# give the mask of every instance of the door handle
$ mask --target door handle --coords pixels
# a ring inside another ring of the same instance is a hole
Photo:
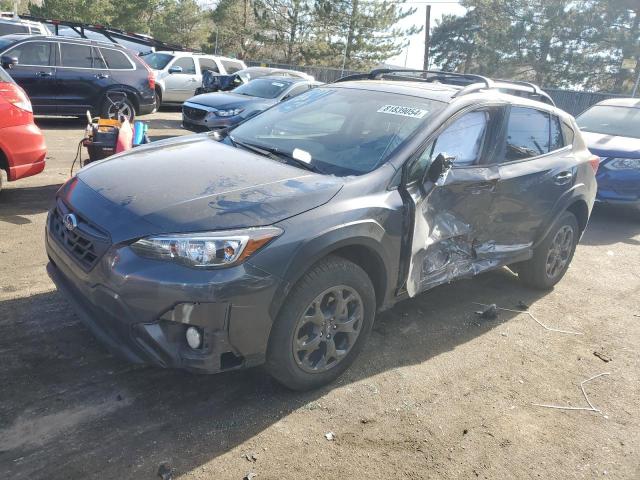
[[[42,71],[35,73],[36,77],[40,78],[51,77],[52,75],[52,73],[50,72]]]
[[[572,180],[574,174],[570,171],[564,171],[554,176],[554,182],[558,185],[564,185],[568,183]]]
[[[99,79],[104,79],[109,78],[109,74],[99,73],[94,76]]]

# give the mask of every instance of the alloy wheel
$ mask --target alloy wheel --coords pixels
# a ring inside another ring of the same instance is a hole
[[[363,301],[360,296],[353,288],[343,285],[328,288],[319,295],[310,303],[297,323],[293,338],[293,355],[299,367],[303,370],[310,373],[317,373],[326,371],[334,367],[343,360],[356,342],[362,328],[364,311]]]
[[[569,260],[573,246],[574,232],[573,228],[569,225],[564,225],[557,231],[552,243],[548,252],[546,264],[546,273],[549,278],[554,278],[563,271]]]

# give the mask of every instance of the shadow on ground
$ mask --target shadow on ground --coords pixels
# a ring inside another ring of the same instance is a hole
[[[596,246],[609,245],[617,243],[624,243],[632,245],[640,245],[640,241],[635,238],[640,234],[640,211],[625,208],[602,205],[596,205],[592,213],[588,226],[580,243],[584,245]]]
[[[31,220],[25,217],[27,215],[33,215],[47,211],[53,203],[56,191],[60,188],[61,184],[53,184],[51,185],[24,187],[18,186],[14,188],[6,189],[0,192],[0,222],[7,222],[19,225],[31,223]]]
[[[335,384],[314,392],[296,393],[285,390],[273,381],[260,369],[206,376],[171,370],[132,366],[109,355],[79,322],[65,301],[55,292],[0,303],[0,350],[3,359],[0,376],[0,468],[7,478],[120,478],[154,478],[159,462],[169,461],[178,474],[188,472],[247,440],[295,410],[306,407],[333,388],[361,380],[391,369],[423,362],[487,332],[503,322],[509,322],[516,314],[502,311],[497,320],[481,320],[474,312],[478,307],[471,302],[495,303],[514,307],[520,300],[532,305],[543,294],[524,288],[508,270],[502,270],[437,288],[414,299],[405,301],[378,316],[374,330],[362,354],[351,369]]]

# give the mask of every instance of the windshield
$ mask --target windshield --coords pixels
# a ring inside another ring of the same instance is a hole
[[[240,86],[233,90],[234,93],[257,97],[270,99],[278,97],[283,92],[291,85],[291,82],[269,79],[257,79]]]
[[[161,70],[165,68],[169,62],[173,59],[173,55],[162,53],[153,53],[142,56],[142,58],[152,69],[157,70]]]
[[[640,138],[640,108],[617,106],[608,106],[603,105],[591,107],[575,119],[580,129],[584,131],[609,135],[620,136],[635,138]]]
[[[370,172],[385,162],[399,146],[425,125],[433,114],[444,107],[444,103],[428,99],[404,95],[347,88],[316,88],[272,108],[240,125],[231,132],[232,139],[242,143],[277,151],[307,163],[324,173],[339,175],[358,175]]]

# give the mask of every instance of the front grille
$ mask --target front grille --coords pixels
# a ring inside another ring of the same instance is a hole
[[[186,121],[183,120],[182,125],[185,129],[198,133],[206,132],[210,131],[208,130],[210,129],[205,126],[193,123]]]
[[[55,209],[51,212],[50,219],[50,230],[53,236],[78,263],[87,271],[92,269],[109,247],[110,241],[108,234],[107,234],[76,213],[74,213],[78,225],[72,230],[67,229],[63,222],[64,216],[73,212],[63,203],[59,200]]]
[[[208,113],[208,111],[188,106],[183,106],[182,110],[184,116],[190,119],[198,121],[204,119]]]

